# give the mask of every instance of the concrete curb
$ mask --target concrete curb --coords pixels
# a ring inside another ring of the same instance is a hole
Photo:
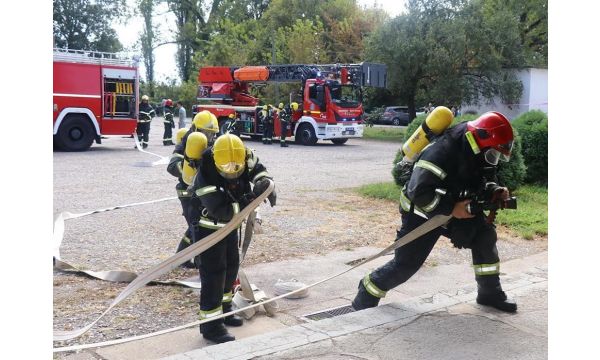
[[[238,360],[273,354],[306,345],[351,334],[394,322],[401,325],[405,323],[409,323],[422,315],[446,309],[462,303],[473,302],[477,294],[474,286],[470,285],[453,291],[449,291],[426,295],[369,309],[315,322],[298,325],[282,330],[255,336],[228,343],[211,346],[164,358],[166,360],[215,359],[233,359]],[[539,289],[547,289],[547,282],[546,269],[535,267],[523,273],[503,278],[503,288],[513,296],[518,296]],[[503,317],[499,312],[497,317],[493,311],[488,317],[501,321]],[[535,334],[535,330],[529,330],[533,335],[544,336],[544,334]],[[504,322],[510,325],[510,319]]]

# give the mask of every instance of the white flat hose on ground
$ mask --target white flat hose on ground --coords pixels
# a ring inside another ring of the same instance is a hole
[[[216,316],[177,327],[156,332],[128,338],[96,343],[71,346],[53,349],[53,352],[69,351],[113,345],[151,337],[187,328],[259,307],[271,302],[296,294],[342,275],[352,270],[386,254],[391,251],[411,242],[416,239],[446,223],[450,220],[452,216],[436,215],[384,249],[353,266],[336,274],[285,294],[260,302]],[[214,233],[203,241],[193,245],[149,270],[131,283],[113,302],[110,306],[97,320],[83,328],[69,332],[55,332],[54,340],[67,340],[79,336],[88,330],[103,316],[133,291],[147,283],[152,276],[157,276],[184,262],[192,256],[189,254],[198,254],[206,249],[200,247],[204,242],[213,244],[219,241],[218,236],[223,237],[241,223],[244,218],[268,196],[273,189],[274,185],[271,181],[269,188],[233,219],[228,225]]]
[[[80,336],[86,332],[92,327],[114,307],[138,289],[142,287],[146,284],[167,272],[172,270],[192,258],[202,253],[220,241],[232,231],[234,231],[251,212],[262,203],[274,189],[274,183],[269,180],[269,187],[239,213],[234,216],[226,225],[200,241],[191,245],[143,273],[139,275],[118,295],[104,312],[95,320],[82,328],[71,331],[54,331],[53,341],[62,341],[72,339]],[[206,320],[213,320],[218,317],[214,317]]]
[[[159,158],[160,159],[152,162],[138,162],[134,163],[134,166],[141,167],[150,167],[160,165],[168,164],[169,162],[169,157],[165,157],[145,150],[143,150],[139,142],[139,140],[137,136],[137,132],[132,135],[134,136],[135,144],[137,148],[140,152],[149,154],[155,156]]]
[[[82,217],[97,213],[115,210],[125,208],[177,199],[177,197],[169,197],[156,200],[135,203],[100,209],[88,212],[82,213],[61,212],[56,216],[54,221],[53,242],[53,258],[54,268],[63,272],[80,273],[85,274],[96,279],[113,282],[131,282],[139,275],[134,272],[123,270],[117,270],[95,271],[82,269],[67,262],[61,259],[60,250],[64,236],[64,230],[65,228],[64,221]],[[200,281],[172,280],[159,281],[155,280],[150,283],[169,285],[179,285],[197,289],[201,288]]]

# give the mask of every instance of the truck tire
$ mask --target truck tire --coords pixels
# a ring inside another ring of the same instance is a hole
[[[331,139],[332,143],[336,145],[340,145],[345,144],[348,140],[348,138],[338,138],[334,139]]]
[[[229,125],[230,121],[228,120],[221,120],[223,121],[219,121],[220,125],[220,132],[221,134],[225,134]]]
[[[86,115],[76,114],[74,115],[68,115],[61,124],[56,135],[55,134],[56,145],[61,149],[65,151],[84,151],[89,149],[93,141],[96,134],[94,128]]]
[[[316,136],[315,132],[313,128],[310,124],[302,124],[299,128],[296,134],[295,138],[296,142],[306,146],[311,145],[315,145],[318,140]]]

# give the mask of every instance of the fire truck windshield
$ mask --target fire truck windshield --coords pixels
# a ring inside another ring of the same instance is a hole
[[[345,108],[353,108],[359,106],[361,99],[361,92],[359,87],[354,85],[328,84],[332,101],[335,105]]]

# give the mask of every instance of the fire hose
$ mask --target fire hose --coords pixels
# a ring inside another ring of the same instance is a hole
[[[53,244],[54,244],[53,257],[54,267],[58,270],[66,272],[82,273],[97,279],[114,282],[131,282],[139,275],[133,272],[121,270],[96,271],[80,269],[80,268],[62,260],[60,253],[60,249],[64,235],[65,226],[63,221],[78,218],[97,213],[136,206],[155,203],[177,199],[177,197],[169,197],[156,200],[128,204],[105,208],[100,209],[83,213],[62,212],[55,217],[54,223]],[[175,280],[163,281],[153,280],[151,283],[167,285],[179,285],[199,289],[201,286],[199,281],[193,281]]]
[[[96,320],[82,328],[71,331],[55,331],[53,341],[62,341],[72,339],[80,336],[88,330],[114,307],[135,291],[159,276],[175,268],[189,259],[203,252],[215,244],[240,225],[243,220],[252,213],[273,190],[275,184],[271,182],[267,190],[253,201],[239,213],[225,226],[199,242],[192,245],[148,270],[134,279],[113,301],[110,305]],[[156,332],[133,337],[89,344],[85,344],[54,348],[53,352],[71,351],[113,345],[138,340],[155,336],[187,328],[235,314],[296,294],[335,278],[384,255],[412,241],[446,223],[452,216],[437,215],[427,221],[386,248],[351,267],[336,274],[303,287],[275,297],[207,319],[190,323],[185,325]]]
[[[133,166],[142,167],[152,167],[152,166],[168,164],[169,160],[169,157],[162,156],[142,149],[138,138],[136,133],[133,134],[134,138],[136,147],[140,152],[149,154],[155,156],[159,158],[160,159],[152,162],[136,162]]]

